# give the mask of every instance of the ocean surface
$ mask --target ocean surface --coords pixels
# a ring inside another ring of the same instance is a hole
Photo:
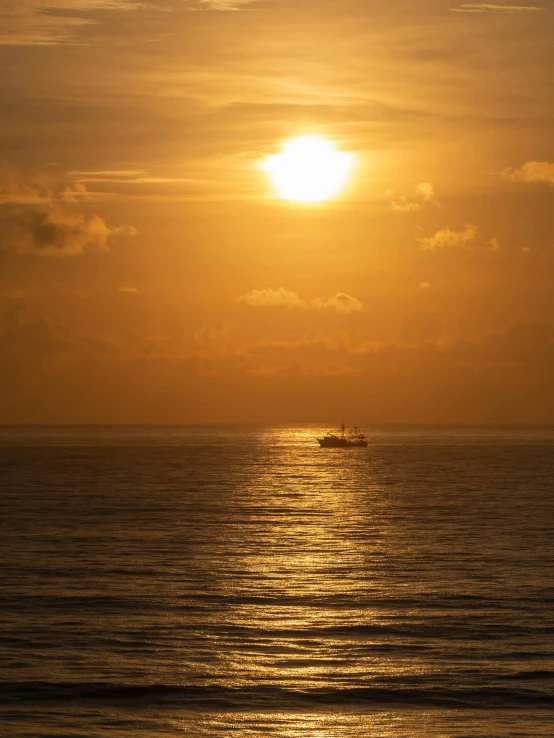
[[[0,435],[0,736],[21,738],[227,736],[418,738],[541,738],[554,736],[554,427],[382,427],[367,430],[369,449],[320,449],[314,438],[325,429],[314,427],[3,427]]]

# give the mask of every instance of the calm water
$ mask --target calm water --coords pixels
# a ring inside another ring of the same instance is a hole
[[[102,737],[236,736],[421,738],[554,736],[554,428],[383,428],[369,431],[369,449],[320,450],[314,441],[318,428],[126,427],[0,428],[0,732],[2,736]]]

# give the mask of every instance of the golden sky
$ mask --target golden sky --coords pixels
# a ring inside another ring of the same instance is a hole
[[[459,3],[446,0],[375,1],[368,0],[3,0],[0,4],[1,153],[0,160],[0,422],[341,422],[554,422],[554,2]],[[332,193],[323,202],[292,202],[279,196],[267,166],[300,136],[326,143],[344,165],[344,186],[332,188],[318,162],[292,172],[292,184],[304,186],[302,177]]]

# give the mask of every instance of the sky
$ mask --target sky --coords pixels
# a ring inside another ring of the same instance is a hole
[[[0,423],[262,423],[537,423],[554,421],[554,0],[510,3],[461,3],[443,0],[0,0]],[[328,201],[304,203],[281,199],[264,165],[295,137],[316,136],[351,156],[354,165],[345,187]]]

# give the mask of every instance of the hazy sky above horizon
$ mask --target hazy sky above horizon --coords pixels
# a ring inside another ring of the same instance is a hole
[[[526,3],[461,3],[436,0],[385,2],[357,0],[0,0],[1,131],[0,187],[0,422],[317,422],[554,422],[554,0]],[[259,164],[292,137],[321,135],[357,159],[349,185],[338,198],[317,205],[279,200]]]

